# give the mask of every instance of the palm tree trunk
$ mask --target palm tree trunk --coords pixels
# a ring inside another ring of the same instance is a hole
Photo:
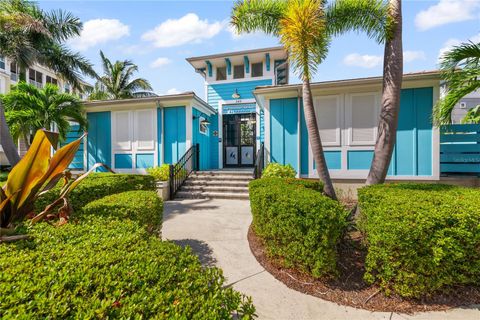
[[[318,174],[320,179],[324,184],[324,191],[326,195],[333,199],[336,199],[336,195],[329,173],[326,163],[316,118],[313,104],[313,100],[309,80],[305,79],[302,86],[303,90],[302,94],[303,98],[303,104],[305,119],[311,146]]]
[[[391,160],[392,155],[396,140],[396,136],[400,106],[400,99],[403,71],[402,25],[402,19],[401,0],[390,0],[389,5],[389,15],[394,24],[391,36],[386,40],[384,54],[382,104],[381,112],[379,120],[377,141],[375,147],[374,156],[366,182],[367,185],[384,183]]]
[[[5,117],[5,113],[2,102],[0,100],[0,143],[7,158],[9,162],[12,167],[16,165],[20,160],[20,158],[15,144],[9,130]]]

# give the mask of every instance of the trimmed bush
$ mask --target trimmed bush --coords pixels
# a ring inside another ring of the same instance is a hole
[[[229,287],[225,288],[224,277],[218,268],[203,268],[198,259],[189,251],[169,242],[163,242],[132,221],[93,216],[84,216],[76,223],[69,223],[61,227],[54,227],[46,223],[38,223],[30,230],[33,240],[0,245],[0,308],[3,318],[42,319],[195,319],[227,319],[237,312],[246,319],[255,311],[251,302]]]
[[[155,181],[153,177],[149,175],[121,174],[101,173],[96,173],[89,176],[76,187],[70,194],[70,200],[74,211],[79,211],[89,202],[102,198],[109,195],[132,190],[156,190],[155,185]],[[53,202],[57,197],[60,190],[60,185],[38,199],[35,204],[36,211],[41,211],[49,204]]]
[[[167,164],[163,164],[161,165],[162,166],[149,168],[146,170],[148,174],[152,176],[158,181],[167,181],[169,180],[170,166]]]
[[[295,178],[296,174],[296,172],[292,166],[290,164],[284,165],[277,163],[269,163],[264,170],[262,174],[262,178]]]
[[[320,183],[313,181],[291,179],[269,178],[264,178],[250,182],[249,187],[250,198],[253,217],[253,228],[257,235],[263,240],[268,254],[276,258],[286,267],[298,267],[316,277],[332,276],[336,275],[337,250],[336,246],[346,227],[346,221],[347,213],[338,202],[331,199],[319,192],[323,187]]]
[[[163,203],[155,191],[148,191],[134,190],[111,195],[105,197],[91,202],[84,206],[82,210],[82,214],[87,215],[93,215],[108,216],[114,218],[136,220],[141,226],[147,226],[148,231],[160,231],[162,221]]]
[[[460,187],[434,184],[388,184],[361,188],[358,193],[361,212],[359,226],[366,236],[368,248],[365,279],[371,283],[377,282],[388,293],[392,290],[404,297],[420,297],[456,285],[478,284],[480,280],[480,209],[479,202],[480,190]]]

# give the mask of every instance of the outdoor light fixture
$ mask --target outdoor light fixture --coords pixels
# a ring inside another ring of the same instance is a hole
[[[234,90],[236,91],[232,94],[232,98],[235,99],[240,99],[241,95],[240,97],[240,94],[239,94],[237,89]]]
[[[201,125],[205,125],[206,126],[210,125],[210,122],[207,120],[205,119],[201,121]]]

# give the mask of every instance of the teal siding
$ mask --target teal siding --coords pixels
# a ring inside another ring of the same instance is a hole
[[[176,163],[186,152],[186,111],[184,106],[180,106],[178,107],[169,107],[164,109],[164,162],[170,164]]]
[[[308,138],[309,140],[308,134],[303,107],[303,102],[302,100],[300,108],[301,122],[301,156],[301,174],[309,174],[309,159]],[[330,167],[328,164],[328,160],[327,162],[327,166]]]
[[[207,103],[211,105],[213,108],[218,109],[218,104],[220,100],[232,100],[232,94],[237,90],[241,97],[241,99],[254,99],[253,93],[254,89],[259,86],[272,85],[272,80],[267,79],[265,80],[257,80],[241,82],[227,83],[216,84],[208,85],[207,90]]]
[[[329,170],[340,170],[341,168],[341,151],[326,151],[324,152],[325,156],[325,159]]]
[[[354,151],[350,150],[347,154],[347,166],[348,170],[367,170],[370,168],[373,157],[374,152],[370,150],[361,150],[357,151],[357,150]]]
[[[200,170],[206,170],[211,169],[211,156],[212,158],[211,149],[211,143],[210,139],[211,133],[211,129],[209,125],[208,127],[207,134],[201,133],[199,129],[200,121],[200,117],[205,117],[208,121],[212,123],[212,119],[195,108],[193,108],[192,114],[195,119],[192,120],[193,144],[199,144],[200,148],[199,147],[200,165]]]
[[[210,128],[210,163],[211,169],[218,169],[219,167],[219,142],[218,131],[219,133],[218,124],[218,114],[215,114],[210,117],[211,121]],[[216,136],[213,132],[217,132]]]
[[[260,142],[264,142],[265,140],[265,125],[264,112],[261,108],[259,118],[260,122],[259,129],[260,127],[260,132],[257,134],[259,135],[258,140],[260,140]]]
[[[115,154],[114,159],[115,157],[115,169],[133,169],[133,167],[132,154]]]
[[[159,167],[162,163],[161,162],[162,153],[164,152],[162,145],[162,132],[163,124],[162,113],[162,109],[158,107],[157,112],[157,151],[158,149],[157,158],[157,164]]]
[[[83,139],[80,144],[79,148],[74,157],[69,167],[71,169],[75,169],[80,170],[84,169],[84,144]],[[60,143],[60,147],[62,147],[80,138],[83,134],[83,132],[79,130],[79,125],[71,125],[69,132],[67,133],[66,140],[61,142]]]
[[[456,125],[441,126],[440,143],[440,171],[442,174],[457,173],[473,173],[480,174],[480,124],[458,124]]]
[[[136,168],[139,169],[144,169],[148,168],[153,167],[155,162],[154,155],[153,153],[141,153],[137,154],[136,155]]]
[[[286,99],[276,99],[270,100],[270,149],[271,157],[270,161],[283,164],[290,164],[298,173],[298,161],[297,157],[298,151],[298,111],[297,98],[290,98]]]
[[[96,163],[103,163],[111,167],[111,116],[110,112],[97,112],[95,113],[88,113],[87,117],[89,125],[89,130],[87,138],[87,169],[91,168]],[[107,171],[103,168],[99,168],[98,171]]]

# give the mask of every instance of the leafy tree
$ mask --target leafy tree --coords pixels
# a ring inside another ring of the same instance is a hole
[[[480,43],[467,42],[456,46],[441,57],[441,64],[442,76],[446,83],[448,90],[444,98],[437,103],[434,110],[434,121],[435,125],[448,124],[452,123],[451,114],[456,104],[466,95],[480,89]],[[478,115],[478,106],[467,114],[465,121],[469,122],[480,123],[480,118]],[[477,112],[477,116],[475,118],[475,112]]]
[[[79,35],[82,27],[80,20],[69,12],[57,10],[47,12],[42,10],[33,2],[22,0],[0,0],[0,54],[16,62],[20,69],[20,78],[25,80],[25,69],[37,63],[46,66],[70,83],[76,89],[82,90],[81,75],[97,76],[90,62],[78,53],[71,50],[63,44],[67,39]],[[15,165],[19,160],[19,156],[5,120],[4,109],[0,102],[0,141],[11,166]]]
[[[153,90],[148,80],[141,78],[136,78],[132,79],[134,73],[138,72],[138,66],[129,60],[119,61],[112,63],[100,50],[100,54],[102,61],[104,75],[99,77],[94,90],[89,97],[90,100],[124,99],[135,97],[137,94],[141,95],[146,90]]]
[[[318,65],[323,62],[327,55],[332,36],[338,35],[351,30],[364,30],[368,36],[382,42],[386,35],[386,15],[387,8],[381,0],[338,0],[329,5],[323,0],[244,0],[236,3],[231,14],[231,23],[238,32],[252,32],[258,30],[277,36],[289,54],[289,60],[302,81],[302,94],[304,111],[308,133],[318,173],[325,186],[324,192],[332,198],[336,198],[336,196],[326,163],[313,104],[310,82],[317,69]]]
[[[17,139],[21,137],[29,141],[30,135],[40,129],[52,130],[54,125],[59,133],[60,139],[65,140],[70,128],[69,120],[73,120],[79,124],[79,130],[84,131],[87,126],[87,121],[84,114],[84,109],[80,101],[76,96],[65,93],[60,93],[58,87],[48,83],[42,90],[33,85],[21,82],[17,85],[12,87],[11,91],[2,97],[3,102],[5,106],[7,122],[12,132],[13,137]]]

